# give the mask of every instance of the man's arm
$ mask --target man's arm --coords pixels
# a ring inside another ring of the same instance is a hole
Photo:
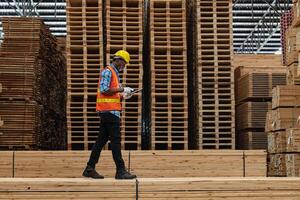
[[[104,69],[106,70],[103,70],[100,76],[101,76],[100,88],[100,92],[105,94],[108,95],[112,95],[119,92],[123,92],[125,90],[121,87],[117,88],[110,88],[111,79],[112,75],[112,72],[108,69]]]

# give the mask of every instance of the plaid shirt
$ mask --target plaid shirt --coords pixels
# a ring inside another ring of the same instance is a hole
[[[106,69],[102,71],[101,75],[100,88],[100,92],[105,92],[109,90],[111,81],[112,73],[107,67]],[[107,112],[111,113],[120,118],[120,111],[104,111],[100,112],[103,113]],[[114,69],[118,77],[120,83],[119,73],[118,71],[113,64],[109,65]],[[121,87],[121,84],[120,85]]]

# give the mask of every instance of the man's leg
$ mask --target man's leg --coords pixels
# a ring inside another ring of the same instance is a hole
[[[110,126],[107,127],[107,131],[108,131],[110,136],[111,146],[113,157],[117,169],[116,172],[116,179],[131,179],[136,178],[136,176],[131,174],[130,173],[126,171],[125,166],[124,160],[123,160],[121,152],[121,142],[120,123],[120,119],[117,117],[111,114]]]
[[[97,173],[97,172],[95,169],[95,165],[98,163],[101,151],[104,146],[107,142],[109,137],[108,133],[106,130],[105,121],[106,116],[104,115],[102,116],[98,116],[100,117],[99,130],[99,134],[97,139],[95,143],[92,148],[91,154],[88,163],[87,161],[87,166],[83,173],[83,176],[88,177],[99,179],[103,179],[105,177],[101,175]]]
[[[98,163],[100,155],[102,149],[105,145],[107,142],[109,138],[108,132],[106,130],[106,126],[105,122],[107,121],[106,117],[107,118],[106,114],[100,114],[100,121],[99,134],[97,139],[95,143],[92,148],[91,154],[88,163],[87,161],[87,165],[93,167],[91,168],[95,168],[95,165]]]

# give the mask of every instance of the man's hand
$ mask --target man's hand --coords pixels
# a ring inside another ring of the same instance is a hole
[[[131,93],[129,93],[123,92],[122,95],[125,100],[130,99],[131,98],[133,94]]]
[[[135,90],[132,88],[128,87],[124,87],[124,93],[130,94]],[[132,96],[132,95],[131,94],[131,96]]]

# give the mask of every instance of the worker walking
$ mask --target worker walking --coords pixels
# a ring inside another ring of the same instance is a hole
[[[126,67],[130,60],[130,56],[128,52],[124,50],[119,50],[114,54],[112,62],[110,65],[101,70],[100,75],[98,86],[97,96],[96,109],[100,118],[100,122],[99,135],[92,149],[90,157],[86,167],[83,173],[83,176],[98,179],[103,179],[104,177],[95,171],[95,166],[98,162],[100,155],[102,149],[110,139],[113,158],[116,166],[116,172],[115,179],[133,179],[137,177],[126,170],[124,161],[122,157],[121,150],[120,116],[121,106],[121,98],[127,99],[131,98],[134,90],[129,87],[122,87],[120,83],[119,73]]]

